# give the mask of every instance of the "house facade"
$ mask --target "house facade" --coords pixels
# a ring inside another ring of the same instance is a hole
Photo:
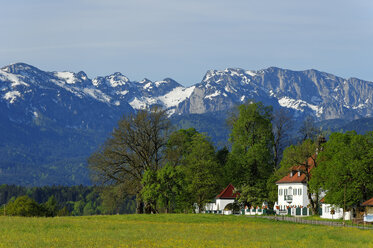
[[[278,200],[275,204],[275,210],[277,214],[287,215],[287,214],[300,216],[309,215],[310,213],[309,209],[306,208],[309,204],[307,193],[306,175],[302,171],[300,167],[292,167],[290,173],[275,183],[278,187]]]
[[[226,214],[230,214],[233,212],[230,210],[225,210],[226,206],[231,203],[235,203],[234,202],[239,193],[235,193],[235,187],[231,184],[229,184],[226,188],[219,193],[215,198],[215,202],[210,203],[206,204],[205,209],[205,213],[213,213]]]
[[[321,204],[322,213],[320,216],[321,218],[328,219],[342,219],[343,217],[343,208],[338,207],[330,204],[324,203]],[[345,219],[348,220],[350,219],[350,212],[346,212],[345,215]]]

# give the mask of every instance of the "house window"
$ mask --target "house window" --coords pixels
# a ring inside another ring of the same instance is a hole
[[[282,195],[283,191],[283,189],[279,189],[279,195]]]
[[[293,195],[297,195],[297,189],[293,189]]]
[[[302,195],[302,189],[298,189],[298,195]]]
[[[292,195],[293,191],[292,192],[292,187],[289,187],[288,192],[289,195]]]
[[[289,190],[285,189],[284,190],[284,195],[287,195],[287,191]]]

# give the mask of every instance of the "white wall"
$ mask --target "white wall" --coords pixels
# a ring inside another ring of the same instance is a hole
[[[321,218],[330,219],[342,219],[343,217],[343,208],[340,208],[330,204],[324,204],[324,203],[321,205],[322,209],[322,215],[320,216]],[[351,211],[347,211],[346,213],[345,211],[345,215],[344,219],[347,220],[351,220],[352,218],[352,216]],[[335,213],[333,216],[330,212],[333,207],[335,211]]]
[[[341,219],[343,216],[343,209],[341,208],[336,207],[330,204],[324,204],[324,202],[321,206],[322,210],[322,215],[320,216],[321,218],[330,219]],[[333,215],[330,213],[332,208],[334,208],[335,212],[335,214]]]
[[[307,189],[306,184],[300,183],[280,183],[282,184],[277,184],[278,186],[278,201],[277,203],[279,207],[280,205],[280,209],[286,209],[286,206],[293,206],[291,205],[298,206],[307,207],[308,204],[309,206],[309,202],[307,194]],[[285,190],[287,190],[288,191],[287,195],[291,195],[293,197],[292,202],[288,203],[285,199]],[[295,188],[297,191],[295,195],[293,191]],[[299,196],[299,189],[301,189],[301,193]],[[289,192],[289,191],[290,186],[291,188],[291,192]],[[283,194],[280,194],[280,190],[281,192]]]
[[[215,211],[220,210],[224,210],[224,209],[229,203],[233,203],[234,201],[234,199],[216,199],[216,202],[214,203],[210,203],[206,204],[205,209],[206,210]]]

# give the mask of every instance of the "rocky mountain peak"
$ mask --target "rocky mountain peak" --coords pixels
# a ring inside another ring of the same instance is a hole
[[[62,102],[62,93],[67,96],[72,95],[82,100],[97,101],[114,106],[130,105],[135,109],[146,108],[154,104],[158,104],[170,110],[174,114],[181,114],[206,113],[218,111],[228,111],[236,105],[252,99],[277,108],[286,108],[291,110],[296,118],[302,118],[307,115],[313,115],[321,120],[337,118],[355,119],[356,118],[373,116],[373,83],[354,78],[346,79],[327,73],[314,70],[295,71],[273,67],[256,71],[239,68],[229,68],[222,70],[208,70],[204,76],[201,82],[191,87],[185,87],[170,78],[154,82],[146,78],[139,82],[131,81],[125,76],[118,72],[91,80],[84,72],[45,72],[25,63],[18,63],[1,68],[0,73],[0,102],[11,104],[18,102],[36,101],[40,98],[50,97],[55,102]]]

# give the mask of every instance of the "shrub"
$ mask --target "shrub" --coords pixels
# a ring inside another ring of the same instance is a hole
[[[21,196],[17,198],[14,202],[11,202],[7,204],[6,211],[8,215],[21,216],[39,216],[43,215],[43,210],[41,206],[36,202],[32,199],[25,195],[26,196]]]

